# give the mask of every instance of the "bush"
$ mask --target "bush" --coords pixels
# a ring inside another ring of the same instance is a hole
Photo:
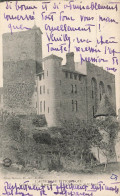
[[[33,134],[33,137],[36,142],[37,143],[46,144],[50,145],[51,143],[51,139],[50,134],[46,133],[36,133],[38,134]]]
[[[13,114],[12,115],[8,115],[8,116],[5,121],[5,126],[8,127],[10,128],[8,129],[15,130],[19,130],[20,128],[20,119],[16,116]]]
[[[47,124],[46,120],[45,115],[37,115],[33,118],[32,123],[32,124],[36,126],[37,127],[42,127],[47,125]]]

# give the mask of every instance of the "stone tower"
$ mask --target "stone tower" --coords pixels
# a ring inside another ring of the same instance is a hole
[[[31,30],[19,32],[16,32],[11,35],[10,33],[3,34],[3,88],[4,90],[3,95],[4,109],[11,112],[11,111],[16,113],[19,114],[27,114],[36,112],[36,93],[35,89],[36,83],[35,84],[36,78],[36,74],[40,72],[42,68],[42,33],[40,29],[38,27],[34,26]]]

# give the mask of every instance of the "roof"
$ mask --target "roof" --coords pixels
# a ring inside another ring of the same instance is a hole
[[[52,54],[48,56],[44,58],[43,57],[43,61],[49,59],[58,59],[62,60],[64,59],[53,54]]]
[[[116,113],[112,105],[109,100],[109,99],[106,94],[103,94],[100,104],[99,103],[98,109],[95,115],[95,117],[102,116],[116,116]]]
[[[65,65],[66,66],[62,66],[62,71],[66,71],[72,73],[79,74],[85,76],[86,76],[86,75],[78,71],[74,70],[67,69],[69,68]]]
[[[41,34],[43,34],[40,28],[35,25],[31,28],[34,30],[39,30]]]

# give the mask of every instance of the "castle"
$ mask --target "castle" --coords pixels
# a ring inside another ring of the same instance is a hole
[[[42,59],[42,34],[41,29],[35,26],[30,30],[20,32],[16,32],[12,34],[8,33],[3,34],[3,104],[4,110],[18,114],[26,115],[33,114],[44,114],[47,120],[48,126],[54,126],[59,125],[62,119],[66,120],[70,120],[76,117],[83,121],[87,121],[93,118],[101,115],[100,105],[101,105],[103,95],[105,95],[109,101],[109,105],[110,109],[106,111],[103,111],[103,116],[111,115],[115,115],[116,108],[115,85],[115,76],[102,68],[94,65],[89,62],[85,62],[82,65],[78,62],[74,62],[74,53],[72,52],[66,54],[66,64],[62,66],[62,58],[57,56],[53,54]]]

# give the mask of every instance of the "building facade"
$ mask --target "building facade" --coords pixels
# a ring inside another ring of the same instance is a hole
[[[115,86],[115,76],[102,68],[94,65],[89,62],[85,62],[82,66],[79,62],[74,62],[74,53],[72,52],[66,54],[66,64],[62,66],[62,58],[57,56],[53,54],[42,59],[42,32],[38,27],[34,26],[31,30],[15,33],[12,35],[8,33],[3,35],[3,87],[4,91],[3,95],[4,109],[20,114],[26,114],[36,113],[39,115],[44,114],[48,123],[48,126],[55,126],[60,124],[62,120],[71,120],[77,118],[83,121],[87,121],[93,119],[96,113],[100,103],[103,95],[106,94],[113,107],[114,110],[116,110]]]

